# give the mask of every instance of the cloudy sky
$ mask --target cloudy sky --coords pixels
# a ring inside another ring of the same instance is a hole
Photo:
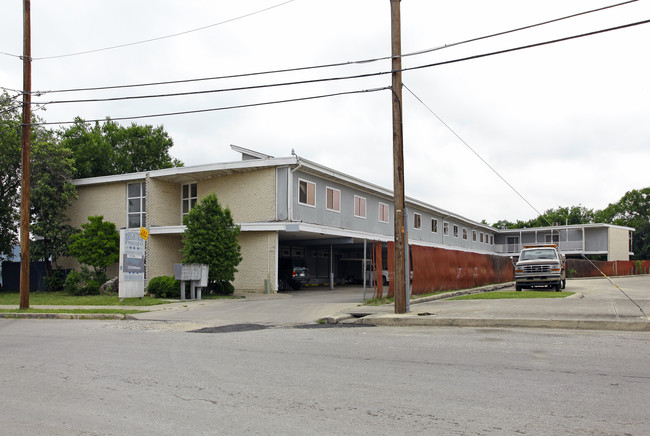
[[[477,154],[539,211],[560,206],[580,205],[600,210],[630,190],[650,186],[650,55],[650,23],[620,30],[490,57],[407,71],[403,75],[404,146],[407,195],[478,221],[530,219],[537,215]],[[32,100],[44,102],[214,90],[385,72],[390,70],[390,60],[359,64],[353,62],[390,56],[390,2],[386,0],[278,0],[219,1],[111,0],[32,1],[32,90],[47,91],[194,79],[347,62],[351,65],[298,72],[110,90],[46,93]],[[189,165],[237,160],[230,143],[276,156],[289,156],[293,148],[299,156],[392,189],[391,91],[385,90],[272,105],[125,121],[163,126],[175,142],[170,154]],[[403,67],[416,67],[538,43],[650,19],[650,1],[644,0],[502,36],[456,45],[461,42],[615,4],[617,0],[548,0],[543,2],[460,0],[453,1],[402,0],[402,53],[449,46],[443,49],[404,58]],[[105,102],[49,104],[37,113],[47,122],[71,121],[76,115],[88,120],[210,109],[389,87],[390,74],[365,78],[161,98]],[[17,90],[22,88],[22,62],[15,55],[22,54],[22,2],[2,2],[3,24],[0,31],[0,87]]]

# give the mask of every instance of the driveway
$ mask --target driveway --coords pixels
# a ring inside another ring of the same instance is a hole
[[[154,311],[136,315],[137,320],[185,321],[219,325],[247,322],[252,323],[272,323],[276,324],[291,323],[312,323],[319,319],[329,315],[353,308],[363,303],[363,287],[341,287],[333,290],[321,288],[305,288],[299,291],[285,292],[274,294],[236,294],[244,298],[211,300],[187,301],[170,305]],[[367,290],[367,296],[372,297],[372,290]]]

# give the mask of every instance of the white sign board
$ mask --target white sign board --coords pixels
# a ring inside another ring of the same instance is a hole
[[[140,298],[144,296],[145,262],[145,241],[140,234],[140,229],[120,229],[120,236],[119,280],[119,290],[118,294],[120,299],[125,298]]]

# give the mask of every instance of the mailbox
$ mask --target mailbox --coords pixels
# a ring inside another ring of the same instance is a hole
[[[201,299],[201,289],[208,286],[208,280],[209,266],[205,264],[174,264],[174,270],[175,278],[181,282],[181,300],[185,300],[185,282],[190,280],[190,299]]]

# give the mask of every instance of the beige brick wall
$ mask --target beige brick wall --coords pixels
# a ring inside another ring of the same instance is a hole
[[[74,200],[71,206],[68,210],[68,216],[73,227],[79,228],[81,224],[88,222],[88,216],[102,215],[105,221],[113,222],[118,229],[126,226],[126,182],[120,182],[106,184],[89,186],[81,186],[77,187],[78,199]]]
[[[235,222],[247,222],[270,221],[275,220],[276,216],[275,181],[275,169],[271,167],[242,173],[236,173],[225,176],[216,177],[200,181],[197,186],[199,201],[211,192],[215,192],[222,207],[230,208]]]
[[[276,256],[276,247],[277,237],[275,232],[247,232],[239,234],[239,242],[241,247],[242,259],[241,263],[237,267],[238,271],[235,275],[234,286],[237,291],[265,292],[264,280],[269,278],[271,285],[271,289],[277,289],[275,272]]]
[[[147,188],[147,223],[149,227],[154,226],[175,226],[181,224],[181,185],[177,183],[169,182],[154,178],[149,178]]]
[[[629,260],[629,231],[624,229],[614,228],[610,227],[608,230],[608,261],[620,260],[625,261]]]
[[[182,244],[182,238],[179,233],[174,235],[150,235],[145,247],[147,267],[146,268],[146,279],[148,280],[154,277],[161,276],[174,276],[174,271],[173,267],[174,263],[181,263],[182,258],[180,251]]]

